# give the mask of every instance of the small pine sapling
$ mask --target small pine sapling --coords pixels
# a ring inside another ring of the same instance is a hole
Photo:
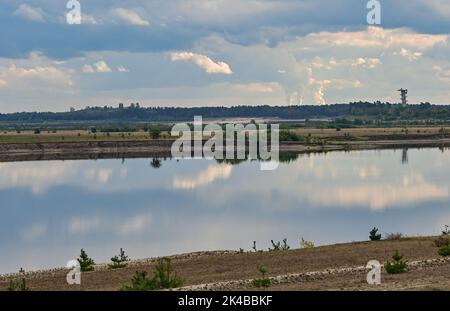
[[[95,263],[93,259],[88,256],[84,249],[81,249],[80,257],[76,260],[79,262],[81,272],[93,271]]]
[[[124,291],[146,291],[151,290],[155,287],[153,283],[153,280],[147,277],[147,272],[145,271],[136,271],[131,281],[131,286],[129,285],[125,285],[119,290]]]
[[[378,228],[374,227],[369,233],[370,234],[369,237],[371,241],[377,241],[381,240],[382,235],[378,233]]]
[[[110,269],[116,269],[128,267],[126,262],[130,260],[129,259],[125,252],[121,247],[120,250],[119,255],[117,255],[111,258],[112,264],[108,265]]]
[[[399,254],[398,249],[395,254],[391,258],[395,261],[392,263],[390,262],[386,263],[384,267],[387,273],[392,274],[397,274],[406,272],[407,268],[407,264],[406,262],[402,260],[403,256]]]
[[[270,279],[266,277],[266,275],[268,271],[266,267],[262,266],[261,266],[257,268],[258,272],[261,274],[261,278],[255,279],[252,281],[253,286],[260,288],[262,287],[265,288],[269,287],[271,285],[271,281]]]

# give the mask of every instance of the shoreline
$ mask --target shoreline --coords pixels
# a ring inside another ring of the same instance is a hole
[[[406,237],[396,240],[368,241],[336,244],[307,248],[294,249],[283,251],[250,251],[246,252],[232,251],[204,251],[168,256],[171,260],[174,270],[185,281],[182,287],[174,290],[188,291],[203,290],[242,290],[247,291],[256,290],[251,281],[259,277],[257,267],[262,265],[268,268],[268,276],[272,281],[269,290],[394,290],[415,289],[430,290],[450,290],[450,279],[445,277],[450,271],[450,258],[439,257],[434,241],[438,237]],[[127,267],[119,269],[109,269],[106,263],[95,265],[94,271],[82,272],[82,285],[67,285],[66,280],[67,268],[61,268],[0,275],[0,291],[6,289],[11,279],[18,280],[25,278],[30,290],[58,291],[62,290],[115,291],[125,284],[129,284],[136,271],[146,271],[152,276],[157,259],[162,257],[130,260]],[[408,272],[396,275],[387,274],[382,268],[382,285],[375,287],[367,284],[366,275],[369,269],[364,268],[369,260],[378,260],[382,265],[388,261],[396,250],[403,254],[408,264]]]
[[[24,143],[8,143],[0,144],[0,162],[40,161],[57,160],[85,160],[108,159],[133,158],[171,158],[171,146],[174,140],[161,139],[157,140],[134,141],[130,140],[126,141],[106,141],[64,142]],[[450,147],[450,138],[440,138],[438,139],[408,139],[357,141],[337,142],[320,145],[310,145],[299,142],[280,142],[279,149],[280,152],[295,153],[299,154],[306,153],[318,153],[336,151],[350,151],[392,149],[417,148],[445,148]]]

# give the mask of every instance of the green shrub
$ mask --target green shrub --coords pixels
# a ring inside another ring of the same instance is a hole
[[[16,281],[10,280],[9,286],[8,286],[7,290],[10,291],[29,291],[29,289],[26,284],[26,280],[23,278],[22,277],[21,281]]]
[[[126,256],[124,251],[121,247],[120,250],[119,255],[117,255],[111,258],[112,264],[108,265],[110,269],[116,269],[123,268],[127,267],[127,266],[126,262],[130,260],[129,259],[128,256]]]
[[[315,244],[311,241],[306,241],[302,236],[300,244],[302,248],[308,248],[306,249],[313,248],[315,247]]]
[[[369,233],[370,234],[369,237],[371,241],[377,241],[381,240],[382,235],[378,233],[378,228],[374,227]]]
[[[442,245],[438,251],[438,254],[441,256],[446,257],[450,256],[450,244],[449,240],[446,240],[444,245]]]
[[[80,257],[76,260],[79,262],[81,271],[84,272],[89,271],[93,271],[95,263],[93,259],[88,256],[84,249],[81,249]]]
[[[279,140],[280,142],[287,141],[300,141],[301,139],[301,137],[295,133],[288,130],[283,130],[279,132]]]
[[[184,282],[172,269],[170,259],[166,258],[158,260],[155,270],[153,278],[149,279],[147,276],[147,272],[143,271],[137,271],[135,275],[131,281],[131,286],[126,285],[121,288],[122,291],[144,291],[166,289],[176,288],[182,286]]]
[[[266,277],[266,275],[268,271],[266,267],[261,266],[256,269],[260,272],[262,278],[254,279],[252,283],[254,287],[262,288],[261,287],[265,288],[270,286],[271,285],[271,281],[270,279]]]
[[[161,135],[161,130],[157,127],[152,127],[149,132],[151,133],[149,133],[152,139],[159,139]]]
[[[155,276],[154,278],[160,289],[165,289],[181,287],[184,282],[176,273],[175,274],[171,265],[170,259],[165,258],[159,260],[155,268]]]
[[[384,267],[387,273],[392,274],[397,274],[406,272],[407,268],[407,263],[401,259],[403,259],[403,256],[398,253],[400,252],[396,251],[396,252],[392,257],[394,261],[393,263],[389,262],[386,263]]]
[[[154,290],[155,288],[153,281],[153,279],[149,279],[147,276],[147,272],[145,271],[136,271],[131,281],[131,286],[125,285],[121,288],[121,291],[143,291]]]

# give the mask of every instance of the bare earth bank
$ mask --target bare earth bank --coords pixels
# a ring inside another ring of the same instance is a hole
[[[285,251],[263,252],[250,252],[242,253],[231,251],[203,252],[172,256],[172,264],[175,270],[185,281],[185,287],[181,290],[254,290],[250,280],[260,277],[256,267],[266,266],[273,284],[269,289],[274,290],[450,290],[450,259],[441,258],[437,253],[438,248],[434,244],[435,237],[416,237],[393,241],[361,242]],[[28,287],[32,290],[94,290],[117,290],[123,285],[129,283],[135,271],[145,270],[152,276],[156,258],[132,261],[127,268],[111,270],[105,265],[96,266],[95,271],[82,273],[82,285],[67,285],[66,280],[67,269],[58,269],[5,276],[0,276],[0,290],[8,288],[10,279],[26,278]],[[389,275],[382,271],[382,285],[373,287],[367,284],[366,277],[368,270],[364,268],[368,261],[375,259],[385,264],[397,249],[409,263],[408,273],[396,275]]]

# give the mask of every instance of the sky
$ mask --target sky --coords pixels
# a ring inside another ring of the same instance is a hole
[[[437,104],[450,104],[450,0],[381,0],[381,25],[369,25],[367,21],[367,0],[121,0],[80,0],[82,17],[81,24],[67,24],[67,0],[0,0],[0,113],[19,111],[66,111],[73,107],[77,109],[87,106],[117,106],[120,101],[126,104],[139,102],[141,106],[202,106],[323,104],[346,103],[354,100],[399,102],[398,88],[409,88],[409,103],[431,102]]]

